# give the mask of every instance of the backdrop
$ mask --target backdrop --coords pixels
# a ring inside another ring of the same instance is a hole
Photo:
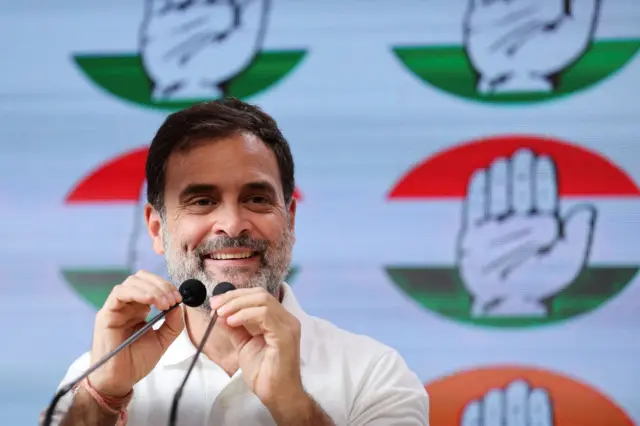
[[[0,423],[9,426],[34,425],[71,362],[90,347],[94,315],[111,288],[138,267],[162,272],[162,260],[151,253],[148,237],[140,228],[146,147],[166,115],[199,99],[213,99],[226,93],[260,105],[277,119],[290,143],[296,160],[299,207],[293,272],[288,280],[306,310],[353,332],[366,333],[399,350],[430,392],[433,426],[498,426],[501,409],[526,409],[528,426],[626,426],[640,423],[640,286],[638,282],[640,227],[640,3],[632,0],[422,0],[252,0],[234,8],[223,2],[154,1],[3,0],[0,6],[0,207],[0,262],[2,345],[0,356]],[[499,404],[503,394],[514,407]]]

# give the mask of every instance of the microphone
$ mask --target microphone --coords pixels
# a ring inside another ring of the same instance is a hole
[[[133,343],[168,313],[179,305],[179,303],[170,307],[169,309],[158,314],[140,329],[112,351],[105,356],[76,379],[70,383],[62,387],[55,395],[47,410],[43,426],[50,426],[55,408],[59,400],[85,378],[126,347]],[[178,290],[182,297],[182,303],[191,307],[197,307],[203,304],[206,299],[207,294],[205,285],[200,281],[196,279],[188,279],[181,284]]]
[[[182,382],[175,393],[170,413],[169,426],[175,426],[177,417],[177,411],[178,403],[188,379],[203,348],[205,343],[209,336],[218,317],[217,312],[214,312],[203,337],[184,378]],[[212,296],[220,295],[237,288],[234,285],[228,282],[221,282],[214,288]]]

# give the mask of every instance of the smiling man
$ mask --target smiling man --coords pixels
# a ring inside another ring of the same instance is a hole
[[[143,326],[152,305],[163,311],[182,300],[176,286],[192,277],[204,282],[210,295],[217,284],[229,280],[237,289],[209,299],[199,308],[180,307],[169,312],[163,322],[103,365],[58,403],[54,425],[166,425],[175,390],[179,386],[214,311],[219,316],[180,401],[178,425],[238,425],[323,426],[327,425],[428,426],[429,400],[423,385],[395,350],[365,336],[352,334],[327,322],[307,315],[298,304],[291,288],[283,281],[288,272],[295,236],[294,164],[289,146],[273,119],[258,108],[232,98],[200,104],[170,115],[158,131],[150,147],[147,162],[147,204],[143,212],[154,251],[164,256],[171,283],[150,272],[140,271],[115,287],[96,316],[92,348],[72,364],[61,384],[68,383]]]

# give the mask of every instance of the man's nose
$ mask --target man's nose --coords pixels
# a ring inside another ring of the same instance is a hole
[[[230,237],[237,237],[250,231],[251,225],[249,221],[244,216],[240,207],[236,205],[224,205],[217,209],[216,208],[215,219],[213,226],[213,232],[217,235],[224,234]]]

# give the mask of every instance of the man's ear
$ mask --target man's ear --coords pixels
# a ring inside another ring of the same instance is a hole
[[[295,218],[297,206],[297,200],[294,198],[292,198],[290,204],[288,208],[289,218],[290,218],[289,223],[290,228],[293,238],[293,242],[295,242]]]
[[[150,205],[152,204],[147,203],[144,208],[144,212],[145,220],[149,234],[152,240],[152,245],[153,249],[157,254],[162,255],[164,254],[164,245],[162,231],[162,226],[160,214]]]

